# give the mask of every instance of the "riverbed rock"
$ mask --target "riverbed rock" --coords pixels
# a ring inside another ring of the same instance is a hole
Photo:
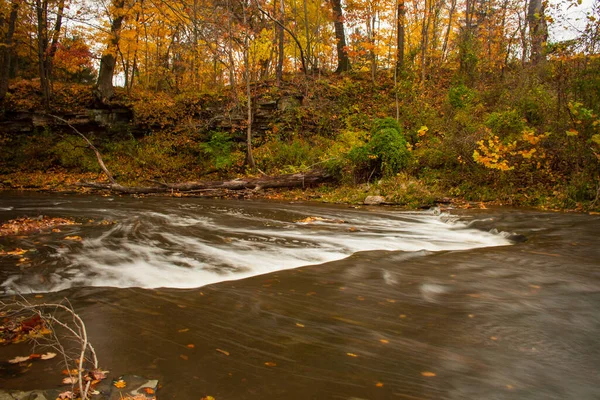
[[[380,205],[384,203],[385,203],[385,197],[381,196],[367,196],[364,201],[363,204],[366,205]]]

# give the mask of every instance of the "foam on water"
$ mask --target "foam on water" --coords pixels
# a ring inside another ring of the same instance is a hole
[[[95,237],[85,238],[80,245],[64,248],[54,254],[58,262],[57,268],[45,276],[13,277],[3,284],[6,289],[24,292],[37,291],[56,291],[75,286],[85,286],[194,288],[214,283],[342,259],[360,251],[401,251],[405,252],[457,250],[507,245],[511,242],[503,235],[474,229],[452,217],[434,212],[389,212],[385,214],[350,210],[328,210],[284,209],[265,212],[247,211],[242,208],[206,207],[198,210],[183,204],[176,212],[146,212],[124,217],[113,227]],[[292,222],[311,215],[324,219],[311,223]]]

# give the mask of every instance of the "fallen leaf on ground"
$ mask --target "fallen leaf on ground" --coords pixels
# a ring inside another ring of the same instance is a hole
[[[64,400],[65,399],[73,399],[73,392],[69,391],[64,391],[66,392],[63,392],[58,395],[58,399]]]
[[[142,389],[146,394],[150,394],[150,395],[155,393],[155,390],[154,389],[149,387],[146,387]]]

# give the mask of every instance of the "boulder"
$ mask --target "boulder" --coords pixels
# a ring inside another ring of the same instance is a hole
[[[384,203],[385,203],[385,197],[381,196],[367,196],[364,201],[363,204],[366,205],[380,205]]]

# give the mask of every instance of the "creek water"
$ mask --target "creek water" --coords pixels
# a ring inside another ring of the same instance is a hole
[[[327,205],[150,197],[141,198],[4,193],[0,195],[0,223],[21,216],[36,217],[40,215],[74,218],[79,224],[23,237],[0,237],[0,245],[9,250],[17,247],[30,250],[24,263],[16,257],[0,257],[0,292],[6,300],[18,292],[35,301],[57,302],[66,297],[84,320],[102,366],[114,375],[135,374],[161,380],[160,399],[197,399],[207,395],[224,399],[600,399],[600,218],[596,216],[507,209],[406,212],[389,208],[355,208]],[[0,387],[7,389],[52,388],[60,381],[58,364],[36,363],[24,374],[0,369]],[[0,356],[7,359],[24,350],[18,346],[3,346]],[[81,236],[81,241],[64,240],[68,236]]]

